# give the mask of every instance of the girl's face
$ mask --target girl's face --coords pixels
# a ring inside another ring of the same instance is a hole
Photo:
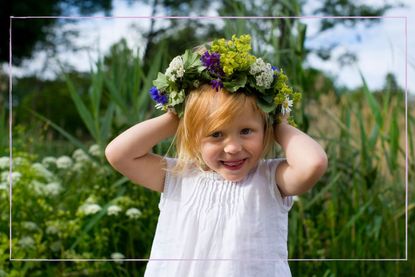
[[[246,107],[242,113],[234,118],[231,122],[222,128],[201,139],[201,156],[206,165],[212,170],[218,173],[224,178],[229,181],[240,181],[245,178],[250,171],[255,167],[262,154],[264,146],[264,122],[260,115],[254,111],[252,107]]]

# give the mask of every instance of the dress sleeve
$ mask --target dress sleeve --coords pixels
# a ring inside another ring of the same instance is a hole
[[[158,206],[160,211],[161,211],[164,205],[165,201],[169,198],[170,198],[174,191],[177,186],[178,180],[178,175],[173,172],[173,168],[174,168],[177,162],[177,159],[165,157],[166,163],[166,171],[163,191],[161,194],[159,204]]]
[[[280,158],[278,159],[273,159],[267,160],[267,164],[269,169],[269,176],[271,188],[271,192],[278,202],[282,208],[284,210],[288,212],[291,208],[293,205],[293,197],[291,196],[282,197],[282,196],[279,189],[278,188],[278,180],[276,180],[276,170],[280,163],[286,160],[284,158]]]

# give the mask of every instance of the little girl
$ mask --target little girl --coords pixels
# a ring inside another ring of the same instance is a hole
[[[293,101],[299,100],[299,94],[292,91],[283,72],[250,54],[250,37],[246,35],[227,41],[223,39],[214,41],[207,51],[188,51],[174,59],[164,74],[160,73],[150,92],[158,107],[166,111],[163,115],[140,123],[127,130],[112,141],[106,148],[106,157],[113,167],[136,183],[161,193],[159,206],[160,214],[149,261],[147,265],[145,276],[166,277],[214,277],[291,276],[287,260],[287,236],[288,214],[293,202],[291,197],[308,191],[326,171],[327,159],[325,152],[317,142],[287,122]],[[168,158],[151,153],[152,147],[170,136],[175,136],[177,158]],[[276,141],[285,153],[286,159],[263,159],[270,153]]]

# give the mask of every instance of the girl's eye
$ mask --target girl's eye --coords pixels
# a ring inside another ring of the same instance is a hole
[[[222,136],[222,133],[220,132],[215,132],[210,135],[210,136],[214,138],[218,138]]]
[[[249,135],[248,134],[252,133],[252,129],[246,128],[245,128],[241,130],[241,134],[245,135]]]

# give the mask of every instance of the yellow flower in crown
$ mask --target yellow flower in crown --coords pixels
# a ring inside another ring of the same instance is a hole
[[[224,88],[231,93],[241,92],[256,96],[258,106],[265,112],[271,114],[271,118],[276,118],[280,115],[290,113],[294,104],[300,101],[301,94],[294,91],[288,84],[288,79],[282,70],[251,54],[251,35],[242,35],[238,37],[234,34],[230,40],[218,39],[213,41],[210,47],[203,54],[187,50],[181,55],[174,58],[164,73],[159,72],[156,80],[152,81],[154,86],[150,90],[150,95],[157,103],[156,107],[164,110],[174,109],[180,117],[183,113],[186,96],[193,89],[204,83],[208,83],[217,90]]]
[[[229,77],[235,71],[242,71],[246,70],[255,62],[256,58],[249,53],[251,49],[251,37],[248,35],[242,35],[239,39],[234,34],[229,42],[224,39],[220,39],[213,42],[211,48],[211,52],[220,54],[220,59],[221,65],[225,74]]]

